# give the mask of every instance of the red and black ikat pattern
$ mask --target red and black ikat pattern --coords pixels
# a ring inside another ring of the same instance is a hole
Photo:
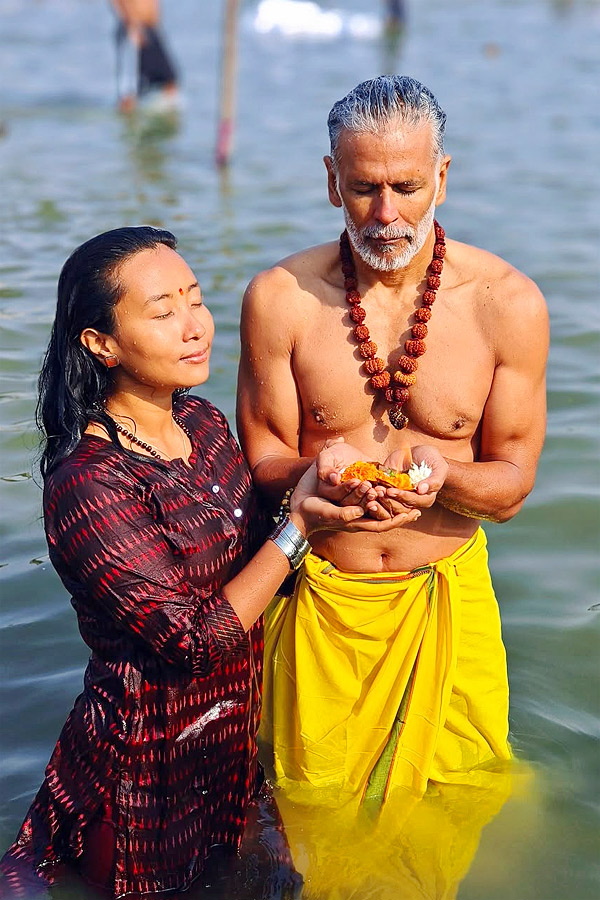
[[[189,468],[181,460],[166,464],[138,455],[132,458],[100,438],[85,435],[77,449],[48,479],[44,495],[45,523],[51,560],[72,598],[82,637],[92,651],[83,688],[66,722],[46,771],[45,780],[2,867],[8,876],[12,860],[29,858],[51,884],[55,865],[62,860],[77,862],[85,848],[87,826],[109,808],[115,827],[114,895],[145,894],[187,887],[197,876],[212,844],[239,846],[248,805],[257,785],[256,735],[260,708],[262,627],[260,620],[247,635],[221,590],[263,540],[268,523],[256,508],[248,468],[222,414],[207,402],[191,396],[179,401],[177,411],[194,438]]]

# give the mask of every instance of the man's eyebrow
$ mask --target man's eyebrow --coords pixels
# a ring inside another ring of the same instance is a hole
[[[156,302],[165,299],[170,299],[174,296],[170,293],[164,293],[157,295],[153,295],[147,298],[144,302],[144,306],[152,302]],[[189,285],[186,291],[187,294],[192,290],[199,287],[197,280],[195,282]]]

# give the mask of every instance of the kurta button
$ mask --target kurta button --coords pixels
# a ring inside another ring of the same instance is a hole
[[[216,484],[212,486],[212,492],[215,494],[219,493],[220,489],[220,487]]]
[[[243,512],[240,508],[236,508],[234,511],[234,515],[236,518],[240,518],[243,514]]]

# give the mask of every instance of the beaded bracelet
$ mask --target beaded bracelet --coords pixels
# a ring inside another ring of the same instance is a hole
[[[289,516],[290,510],[290,502],[292,494],[293,494],[294,488],[288,488],[285,492],[282,498],[279,510],[278,517],[278,521],[281,522],[285,517]]]

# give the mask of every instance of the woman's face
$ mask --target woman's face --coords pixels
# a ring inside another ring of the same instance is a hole
[[[120,366],[114,370],[116,390],[131,389],[136,383],[171,393],[175,388],[188,388],[205,382],[209,374],[209,360],[214,331],[213,317],[204,304],[198,283],[191,269],[178,253],[161,243],[157,248],[138,252],[119,267],[117,276],[125,292],[114,309],[116,327],[106,346],[119,358]]]

